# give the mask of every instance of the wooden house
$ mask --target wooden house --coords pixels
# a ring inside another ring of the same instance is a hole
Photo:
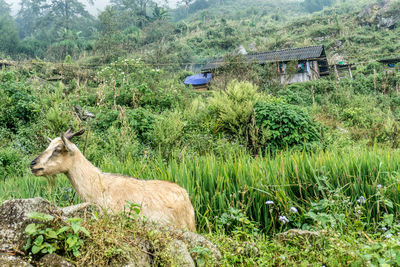
[[[268,52],[250,53],[243,56],[248,63],[255,62],[261,65],[276,63],[276,70],[279,75],[281,83],[288,83],[303,82],[317,79],[322,76],[329,75],[329,65],[323,44],[320,46],[313,46],[298,48],[281,50]],[[216,74],[219,68],[223,67],[225,63],[223,57],[212,59],[202,70],[203,73],[211,73]],[[294,61],[296,65],[295,73],[289,73],[289,64],[293,63]]]
[[[393,69],[397,66],[396,65],[400,63],[400,58],[391,58],[389,59],[382,59],[377,61],[382,64],[387,68],[392,69]]]

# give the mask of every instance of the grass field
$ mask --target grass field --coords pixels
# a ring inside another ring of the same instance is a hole
[[[284,152],[275,156],[253,157],[246,154],[237,154],[222,158],[215,155],[199,156],[186,156],[166,162],[160,158],[138,160],[129,156],[122,161],[115,158],[106,158],[100,168],[106,172],[119,173],[144,179],[162,179],[176,182],[187,189],[196,211],[198,226],[201,230],[212,230],[215,219],[231,208],[239,209],[251,219],[259,223],[261,229],[273,232],[280,229],[279,216],[289,216],[291,207],[296,207],[299,212],[294,222],[305,223],[304,216],[313,204],[339,193],[342,197],[348,197],[351,204],[356,206],[361,196],[367,200],[363,204],[363,220],[374,229],[384,213],[398,215],[400,199],[399,191],[400,163],[400,154],[398,150],[387,150],[376,148],[369,149],[349,149],[331,152],[308,153],[304,152]],[[41,196],[59,205],[67,205],[80,202],[65,175],[58,175],[56,185],[51,189],[45,178],[39,178],[29,174],[27,169],[22,177],[7,177],[0,185],[1,200]],[[273,201],[275,209],[272,213],[266,201]],[[350,211],[343,210],[344,215]]]

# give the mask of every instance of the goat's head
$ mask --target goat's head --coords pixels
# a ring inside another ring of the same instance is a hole
[[[83,134],[85,130],[83,129],[77,132],[73,133],[71,128],[66,132],[61,134],[61,136],[49,141],[50,141],[48,148],[41,154],[32,161],[30,165],[30,169],[35,176],[49,176],[54,175],[60,173],[66,173],[69,169],[73,163],[74,155],[78,149],[71,141],[72,138]]]

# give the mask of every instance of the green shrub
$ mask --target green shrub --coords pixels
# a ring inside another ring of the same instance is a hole
[[[260,102],[255,105],[256,121],[259,128],[263,129],[267,129],[269,133],[269,137],[267,141],[269,149],[272,151],[283,149],[287,147],[290,148],[294,147],[307,149],[320,143],[321,137],[318,124],[314,122],[308,114],[303,110],[300,107],[284,103],[276,103]]]
[[[96,120],[95,125],[96,129],[102,131],[106,130],[112,126],[114,125],[115,126],[120,127],[121,123],[119,119],[119,111],[115,110],[111,110],[103,109],[98,113],[96,115]]]
[[[5,72],[0,77],[0,123],[11,130],[16,131],[19,125],[28,123],[34,120],[36,115],[39,110],[38,103],[38,99],[33,95],[30,87],[25,84],[21,82],[17,82],[16,74],[13,72]]]
[[[40,254],[38,255],[51,254],[57,252],[60,254],[65,254],[69,256],[73,255],[74,257],[78,257],[80,254],[80,250],[84,243],[83,236],[90,236],[89,232],[80,224],[84,221],[80,218],[70,218],[65,221],[61,220],[62,226],[58,225],[53,227],[49,227],[48,223],[55,221],[54,216],[46,214],[38,213],[35,212],[28,215],[31,218],[39,221],[42,223],[32,223],[26,226],[25,232],[28,236],[27,244],[24,246],[25,251],[32,253],[33,255]]]
[[[4,148],[0,148],[0,179],[4,178],[7,176],[18,176],[22,174],[24,169],[24,165],[25,161],[23,155],[17,150],[13,148],[9,147],[2,147]]]
[[[127,111],[127,117],[129,126],[135,131],[138,137],[141,141],[148,141],[148,137],[154,128],[154,123],[156,116],[152,113],[146,109],[140,107],[140,108],[135,109],[131,109]]]
[[[221,131],[233,135],[239,136],[244,135],[248,127],[254,106],[263,96],[257,92],[257,87],[248,82],[243,82],[233,81],[228,86],[226,91],[218,91],[214,92],[213,96],[209,101],[209,108],[210,112],[216,119],[215,131]]]
[[[177,148],[181,146],[183,140],[184,128],[185,124],[182,118],[182,115],[176,111],[169,111],[157,117],[156,117],[153,130],[150,136],[151,144],[152,142],[153,147],[158,148],[163,156],[167,156],[170,155],[174,148]]]
[[[52,133],[57,134],[64,132],[68,129],[73,120],[72,114],[62,109],[61,105],[56,104],[56,105],[50,108],[49,109],[46,114],[46,125],[50,130]]]

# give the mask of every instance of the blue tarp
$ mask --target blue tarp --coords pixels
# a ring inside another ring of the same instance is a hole
[[[191,85],[203,85],[211,81],[212,77],[212,74],[210,73],[205,73],[203,74],[198,74],[189,76],[185,78],[184,84]]]

